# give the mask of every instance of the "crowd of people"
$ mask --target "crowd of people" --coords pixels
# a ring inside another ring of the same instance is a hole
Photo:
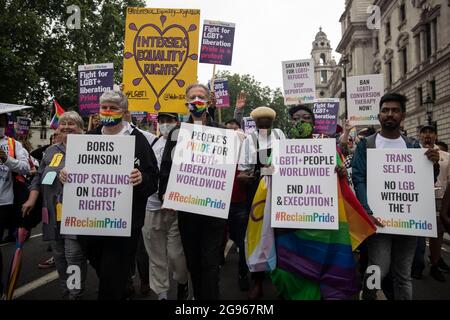
[[[235,284],[243,291],[248,291],[248,299],[255,300],[263,297],[263,283],[268,277],[272,281],[281,299],[309,298],[324,299],[329,297],[305,284],[317,279],[297,279],[295,270],[301,259],[290,261],[291,271],[281,270],[278,265],[274,270],[250,271],[246,249],[247,228],[254,198],[262,179],[267,179],[270,193],[271,153],[274,140],[328,138],[336,140],[336,148],[346,160],[335,168],[339,178],[345,180],[363,208],[372,224],[379,228],[384,227],[373,215],[367,200],[367,149],[393,149],[422,148],[429,161],[433,163],[436,194],[438,237],[429,239],[430,275],[438,281],[445,281],[445,275],[450,269],[441,256],[443,234],[450,231],[450,160],[447,144],[437,141],[437,129],[430,124],[421,128],[419,140],[408,137],[402,132],[402,124],[406,116],[406,98],[399,94],[391,93],[381,97],[379,118],[381,129],[366,128],[352,134],[355,130],[348,121],[335,136],[314,136],[315,116],[308,104],[289,107],[290,129],[286,132],[272,126],[278,114],[272,109],[264,106],[254,108],[250,115],[256,122],[256,131],[247,134],[241,129],[247,97],[242,91],[237,98],[234,118],[221,125],[214,120],[214,97],[206,86],[194,83],[186,89],[186,105],[191,115],[187,122],[236,131],[242,143],[234,180],[228,220],[164,208],[164,199],[172,167],[172,155],[178,141],[180,118],[177,113],[161,112],[157,115],[158,135],[140,129],[132,123],[126,95],[120,91],[105,92],[101,97],[99,114],[93,118],[89,132],[82,118],[76,111],[67,111],[59,118],[59,125],[49,145],[33,150],[26,141],[21,142],[5,135],[7,120],[6,114],[0,114],[0,240],[13,242],[18,227],[25,227],[29,230],[42,224],[43,241],[49,241],[53,257],[39,265],[44,268],[55,266],[59,276],[62,297],[71,300],[82,299],[86,289],[86,275],[89,264],[94,268],[98,279],[98,299],[116,300],[129,298],[133,290],[133,277],[137,268],[141,283],[141,293],[146,294],[153,290],[159,300],[167,300],[172,277],[177,286],[177,300],[220,300],[219,283],[224,257],[224,248],[228,238],[234,242],[239,253],[238,271]],[[135,167],[130,173],[130,182],[133,186],[132,213],[131,237],[65,235],[60,232],[62,212],[62,196],[68,173],[64,166],[68,134],[122,135],[135,137]],[[357,292],[350,291],[339,298],[356,299],[361,290],[361,299],[377,299],[377,290],[366,285],[368,266],[376,265],[380,267],[384,293],[388,299],[412,300],[412,278],[421,279],[425,265],[425,238],[377,233],[367,238],[353,253],[358,262],[351,274],[361,278]],[[287,261],[282,246],[296,247],[299,238],[334,235],[331,230],[305,234],[304,230],[276,229],[274,236],[278,261]],[[81,269],[81,285],[77,288],[67,287],[67,268],[74,265]],[[0,250],[0,268],[4,258]],[[3,283],[0,277],[0,292],[3,292]],[[43,179],[50,174],[54,180]],[[189,296],[191,282],[193,297]]]

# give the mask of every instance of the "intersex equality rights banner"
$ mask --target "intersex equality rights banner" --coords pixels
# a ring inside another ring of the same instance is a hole
[[[433,166],[424,154],[426,149],[405,149],[401,150],[387,149],[367,149],[367,187],[368,203],[374,217],[383,224],[385,228],[378,228],[377,233],[430,237],[436,237],[437,234]]]
[[[314,61],[313,59],[308,59],[306,60],[282,61],[284,98],[285,105],[292,105],[306,103],[313,103],[315,100],[315,94],[316,88],[315,84]]]
[[[379,105],[381,98],[384,93],[384,80],[382,74],[373,74],[371,75],[356,76],[347,78],[347,88],[348,92],[347,96],[348,110],[348,117],[353,125],[378,125],[379,123],[378,119]]]
[[[211,21],[205,20],[204,22],[202,39],[200,57],[200,63],[216,64],[221,65],[226,65],[230,66],[232,62],[233,46],[235,31],[235,24],[231,23],[216,21]]]
[[[173,161],[168,184],[164,199],[163,208],[178,210],[220,218],[227,219],[230,207],[231,196],[241,141],[235,131],[192,124],[182,123],[179,133],[177,143],[173,157]]]
[[[272,227],[277,228],[311,229],[338,230],[338,208],[337,175],[335,171],[336,161],[336,143],[334,139],[297,139],[295,140],[277,140],[273,148],[273,162],[274,169],[272,189]]]
[[[135,136],[68,135],[65,169],[68,173],[68,179],[64,186],[61,230],[61,234],[112,236],[131,236],[133,187],[130,181],[129,176],[134,167],[135,141]]]
[[[191,84],[197,82],[197,75],[200,10],[190,9],[167,9],[128,7],[126,16],[123,77],[124,91],[128,98],[130,111],[145,111],[151,113],[166,112],[189,113],[185,104],[185,90]]]
[[[99,100],[100,97],[104,92],[113,90],[114,82],[114,74],[113,63],[106,63],[104,64],[100,64],[82,65],[78,66],[78,103],[79,111],[82,116],[89,116],[98,113],[100,105]]]

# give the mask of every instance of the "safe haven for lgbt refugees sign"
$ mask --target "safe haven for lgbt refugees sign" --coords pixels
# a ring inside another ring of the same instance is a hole
[[[339,225],[338,212],[337,175],[335,171],[336,161],[336,145],[334,139],[298,139],[296,140],[277,140],[273,147],[273,163],[274,167],[272,195],[272,227],[277,228],[312,229],[337,230]]]
[[[68,135],[65,169],[68,173],[68,179],[64,186],[61,230],[61,234],[111,236],[131,236],[132,200],[133,188],[129,178],[134,165],[134,136]]]
[[[430,237],[436,237],[437,233],[436,222],[435,196],[432,164],[424,154],[425,149],[407,149],[403,150],[385,149],[367,149],[367,188],[368,204],[374,215],[384,226],[384,228],[378,228],[377,233]]]
[[[231,196],[240,146],[240,140],[235,131],[192,124],[183,123],[180,129],[174,154],[172,166],[167,189],[164,198],[163,208],[185,211],[225,219],[228,218]]]
[[[314,61],[313,59],[307,59],[305,60],[295,60],[282,62],[283,80],[283,93],[285,105],[293,105],[307,103],[313,103],[315,100],[315,94],[316,88],[315,84]]]

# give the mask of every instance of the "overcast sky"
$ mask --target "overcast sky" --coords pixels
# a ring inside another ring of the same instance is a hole
[[[204,20],[216,20],[236,23],[236,28],[232,66],[217,66],[216,70],[228,70],[233,73],[243,74],[247,73],[252,75],[264,85],[268,85],[272,88],[282,87],[282,78],[281,61],[311,58],[312,43],[321,25],[327,35],[333,49],[333,55],[338,59],[339,55],[334,51],[341,37],[341,27],[339,21],[345,7],[345,0],[208,0],[146,0],[148,8],[188,8],[201,10],[201,26]],[[205,83],[209,80],[212,74],[212,65],[199,63],[198,72],[199,81]]]

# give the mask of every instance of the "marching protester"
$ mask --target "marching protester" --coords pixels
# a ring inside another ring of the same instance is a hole
[[[144,225],[142,231],[144,243],[148,253],[150,269],[150,289],[158,296],[158,300],[167,300],[170,287],[170,282],[169,273],[173,271],[173,278],[177,283],[177,300],[187,300],[188,296],[188,273],[178,225],[178,213],[175,211],[161,208],[162,204],[157,193],[153,193],[148,199]],[[178,123],[178,115],[175,113],[167,113],[159,112],[157,118],[161,135],[152,145],[159,167],[161,166],[161,162],[168,136]]]
[[[4,113],[0,113],[0,243],[3,239],[5,229],[10,229],[15,227],[14,224],[19,213],[15,211],[14,182],[19,176],[28,174],[30,170],[27,151],[23,148],[22,144],[11,137],[6,136],[6,130],[8,123],[8,116]],[[0,248],[0,294],[3,287],[2,280],[3,260]]]
[[[158,176],[158,170],[155,156],[146,138],[122,118],[128,111],[128,98],[120,91],[109,91],[102,94],[100,98],[100,119],[102,125],[94,129],[90,134],[135,136],[135,167],[130,174],[130,182],[133,186],[131,237],[103,236],[87,236],[79,237],[90,263],[96,271],[99,280],[98,299],[103,300],[118,300],[127,298],[127,284],[136,252],[140,233],[144,223],[147,198],[157,190]],[[60,174],[61,182],[66,183],[68,171],[63,170]]]
[[[68,296],[69,300],[76,300],[81,299],[85,291],[85,283],[87,268],[87,261],[80,244],[76,235],[61,235],[60,232],[62,213],[63,184],[56,177],[65,166],[65,159],[68,134],[82,134],[84,125],[83,120],[75,111],[67,111],[59,118],[59,132],[61,136],[61,143],[55,144],[47,148],[38,170],[31,184],[31,191],[28,200],[23,206],[23,214],[27,216],[36,205],[40,193],[43,199],[42,208],[43,221],[42,228],[44,241],[51,241],[53,256],[64,296]],[[67,285],[67,268],[72,265],[79,266],[81,273],[80,288],[69,289]]]
[[[373,213],[368,205],[367,194],[367,149],[395,149],[420,148],[419,141],[403,136],[400,130],[401,123],[406,117],[406,96],[394,93],[384,95],[381,99],[378,118],[381,125],[381,131],[361,140],[358,144],[354,156],[352,166],[354,187],[359,200],[369,215],[374,224],[381,228],[382,224],[372,216]],[[399,300],[412,300],[411,268],[417,243],[417,237],[409,236],[385,234],[377,234],[372,236],[367,240],[368,252],[368,265],[379,265],[382,281],[391,270],[393,279],[394,299]],[[436,177],[439,171],[439,154],[437,150],[429,148],[425,153],[429,160],[433,162]],[[362,299],[372,300],[376,299],[377,290],[368,288],[366,281],[369,274],[365,274]]]
[[[199,215],[194,213],[178,211],[178,224],[187,264],[192,280],[195,300],[215,300],[219,299],[219,271],[220,257],[222,253],[220,249],[226,223],[226,220],[208,216]],[[199,84],[192,84],[186,90],[186,103],[190,113],[190,117],[188,123],[200,124],[204,126],[218,127],[218,123],[215,123],[208,112],[208,108],[210,96],[209,90],[206,86]],[[159,192],[160,199],[163,199],[166,191],[172,165],[172,153],[177,143],[179,130],[176,127],[168,136],[163,155],[161,165]]]
[[[442,246],[444,230],[439,215],[442,205],[442,200],[446,190],[448,182],[450,181],[450,156],[447,152],[440,150],[438,146],[435,144],[437,137],[436,127],[430,125],[421,127],[419,137],[422,148],[430,148],[439,150],[439,167],[440,171],[435,186],[435,198],[437,218],[437,238],[429,238],[430,261],[431,265],[430,270],[430,274],[436,281],[445,282],[445,277],[442,272],[450,272],[450,268],[441,257],[441,246]],[[425,246],[426,248],[425,238],[421,237],[418,239],[418,243],[412,269],[412,277],[418,279],[422,278],[422,273],[425,266]]]
[[[246,137],[241,147],[237,179],[242,181],[246,184],[247,194],[247,211],[251,209],[253,199],[259,186],[261,179],[264,175],[270,175],[270,163],[269,159],[271,154],[272,146],[275,140],[286,139],[285,134],[279,129],[273,129],[272,126],[277,114],[273,109],[266,107],[259,107],[252,111],[250,115],[255,121],[257,130]],[[254,281],[254,285],[248,295],[249,300],[256,300],[263,297],[263,283],[265,276],[265,271],[252,272],[252,278]]]

